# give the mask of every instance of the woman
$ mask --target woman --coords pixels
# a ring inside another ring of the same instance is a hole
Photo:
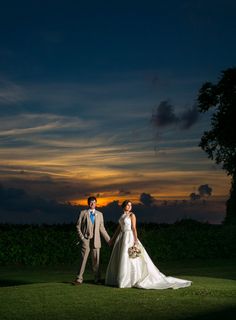
[[[136,219],[135,214],[131,212],[132,204],[130,200],[125,200],[122,205],[123,211],[124,211],[119,220],[119,225],[115,233],[110,242],[114,244],[110,260],[107,268],[105,282],[107,285],[116,286],[120,288],[127,288],[134,287],[146,289],[164,289],[171,288],[176,289],[186,287],[191,285],[191,281],[171,277],[167,277],[158,270],[142,245],[138,239],[136,225]],[[135,258],[130,256],[128,251],[130,247],[139,248],[141,255]]]

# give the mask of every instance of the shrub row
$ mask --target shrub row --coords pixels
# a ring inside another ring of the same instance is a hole
[[[154,261],[165,261],[183,259],[193,259],[198,258],[202,259],[217,258],[236,258],[236,226],[216,225],[204,224],[193,221],[182,221],[171,225],[159,224],[142,224],[138,226],[138,230],[139,238]],[[77,264],[80,254],[80,247],[76,244],[78,240],[75,225],[16,225],[0,224],[0,265],[26,265],[35,266],[67,264]],[[103,244],[101,254],[102,262],[107,264],[111,250],[106,244]],[[111,222],[106,224],[107,229],[109,234],[112,235],[117,225]]]

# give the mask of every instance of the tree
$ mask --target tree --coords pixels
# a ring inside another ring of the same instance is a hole
[[[230,68],[223,71],[217,84],[213,84],[209,82],[204,83],[198,93],[198,110],[204,113],[214,108],[214,111],[211,117],[211,127],[209,131],[205,131],[202,137],[199,146],[207,153],[209,158],[215,160],[216,164],[221,164],[223,169],[231,176],[231,184],[230,197],[226,204],[227,205],[225,223],[236,223],[236,68]]]

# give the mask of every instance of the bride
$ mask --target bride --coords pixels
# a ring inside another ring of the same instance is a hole
[[[116,286],[120,288],[126,288],[135,287],[145,289],[164,289],[171,288],[176,289],[191,286],[191,281],[166,276],[160,272],[154,264],[139,240],[137,236],[136,221],[135,214],[131,212],[132,204],[130,200],[125,200],[122,205],[124,213],[121,216],[119,220],[119,224],[115,233],[110,242],[110,243],[114,245],[106,273],[105,285]]]

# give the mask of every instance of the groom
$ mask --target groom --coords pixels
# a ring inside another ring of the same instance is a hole
[[[78,285],[82,284],[83,280],[83,276],[85,269],[89,253],[91,252],[92,263],[93,271],[95,275],[95,283],[100,282],[100,270],[99,266],[101,242],[100,233],[110,246],[110,237],[107,232],[104,226],[103,214],[95,209],[96,207],[97,201],[95,197],[88,197],[88,204],[89,208],[86,210],[82,210],[76,225],[78,235],[82,242],[81,253],[81,260],[77,277],[73,283],[73,284]]]

